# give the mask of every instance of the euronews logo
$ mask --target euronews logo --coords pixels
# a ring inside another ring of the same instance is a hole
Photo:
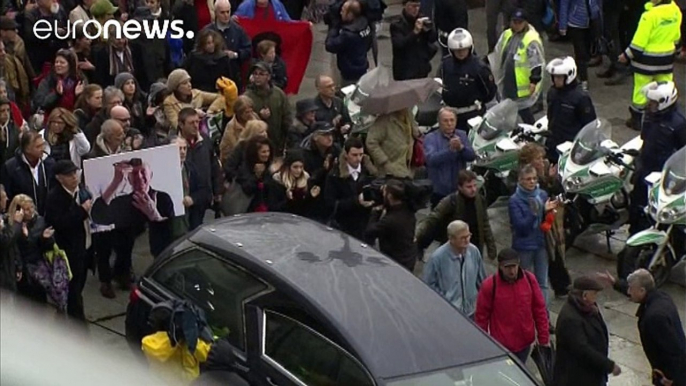
[[[37,21],[33,27],[33,33],[36,38],[40,40],[45,40],[54,37],[64,40],[68,39],[72,40],[76,38],[76,31],[78,27],[83,31],[85,36],[90,39],[97,39],[101,37],[107,40],[113,37],[117,39],[125,38],[129,40],[134,40],[140,38],[142,34],[145,39],[166,39],[168,34],[172,39],[181,39],[185,37],[191,40],[194,36],[194,31],[184,31],[183,26],[183,21],[179,20],[140,20],[132,19],[125,22],[121,22],[117,20],[109,20],[103,24],[95,20],[89,20],[85,22],[78,20],[75,22],[67,21],[66,28],[59,26],[57,21],[51,23],[47,20],[42,19]]]

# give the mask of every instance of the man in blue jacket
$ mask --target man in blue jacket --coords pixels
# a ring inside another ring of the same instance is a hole
[[[235,13],[236,16],[252,19],[258,19],[282,21],[292,21],[290,16],[282,2],[278,0],[244,0],[238,7]]]
[[[369,64],[367,58],[367,53],[371,47],[372,41],[372,30],[366,17],[362,15],[362,6],[358,0],[347,0],[341,8],[341,24],[335,23],[330,25],[325,42],[325,47],[327,51],[337,55],[337,64],[338,68],[341,73],[342,81],[341,87],[356,83],[367,71]]]
[[[439,111],[438,118],[439,127],[425,137],[424,148],[427,172],[433,185],[433,192],[431,200],[432,210],[440,200],[456,190],[459,172],[466,168],[466,163],[475,160],[475,154],[465,132],[456,129],[458,115],[455,109],[451,107],[444,107]]]

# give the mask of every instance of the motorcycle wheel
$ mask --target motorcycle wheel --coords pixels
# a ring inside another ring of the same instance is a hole
[[[633,270],[641,268],[647,269],[651,261],[657,247],[655,244],[651,244],[634,247],[627,245],[624,251],[627,263],[633,262]],[[663,250],[665,265],[654,266],[650,271],[653,276],[656,286],[660,287],[667,282],[670,276],[671,270],[675,257],[670,248],[664,248]]]

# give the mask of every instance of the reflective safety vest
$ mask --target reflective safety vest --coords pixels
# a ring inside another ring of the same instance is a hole
[[[647,3],[637,29],[630,45],[624,52],[630,58],[633,69],[638,73],[646,75],[665,74],[672,73],[676,50],[680,37],[680,28],[682,17],[680,9],[674,1],[657,5]]]
[[[530,27],[523,37],[517,50],[514,58],[516,83],[517,87],[517,95],[520,99],[530,95],[529,91],[531,71],[527,50],[530,44],[537,42],[542,48],[543,44],[539,34],[536,30]],[[503,32],[503,51],[508,50],[508,44],[513,35],[512,29],[508,29]],[[536,92],[540,91],[542,81],[536,85]]]

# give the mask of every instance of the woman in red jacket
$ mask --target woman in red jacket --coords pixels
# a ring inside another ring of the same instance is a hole
[[[508,248],[501,251],[498,255],[498,272],[484,280],[478,294],[475,315],[476,324],[514,354],[524,364],[530,353],[532,344],[538,339],[538,343],[545,346],[549,345],[549,322],[544,298],[537,281],[533,274],[520,268],[519,253],[512,249]]]

